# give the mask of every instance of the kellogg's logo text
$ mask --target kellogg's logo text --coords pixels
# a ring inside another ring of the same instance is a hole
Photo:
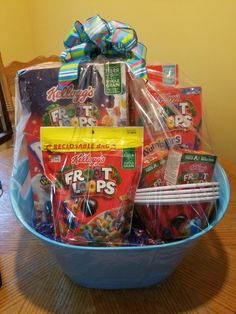
[[[73,165],[77,165],[82,163],[87,164],[91,166],[98,166],[105,163],[105,156],[101,153],[97,156],[92,156],[91,153],[81,153],[76,155],[71,158],[71,164]]]
[[[88,98],[92,98],[94,95],[94,89],[92,86],[88,86],[88,88],[86,89],[75,89],[73,84],[71,84],[62,90],[60,90],[56,87],[58,86],[54,86],[47,91],[46,93],[46,97],[47,101],[57,102],[58,100],[63,99],[71,99],[73,103],[84,103]]]

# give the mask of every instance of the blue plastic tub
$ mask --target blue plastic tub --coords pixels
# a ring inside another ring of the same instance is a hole
[[[47,246],[49,250],[56,258],[63,271],[76,283],[83,286],[93,288],[118,289],[139,288],[159,284],[171,274],[187,252],[189,248],[193,247],[199,238],[213,228],[221,219],[226,211],[229,201],[229,183],[226,174],[219,164],[216,166],[215,179],[220,182],[220,198],[217,204],[217,208],[215,216],[212,222],[207,228],[191,237],[180,241],[166,244],[142,247],[88,247],[68,245],[48,239],[35,231],[32,226],[32,222],[33,204],[31,187],[29,186],[26,193],[22,196],[21,188],[25,181],[29,171],[28,160],[24,158],[14,172],[11,181],[11,186],[10,197],[15,214],[24,227],[41,240]]]

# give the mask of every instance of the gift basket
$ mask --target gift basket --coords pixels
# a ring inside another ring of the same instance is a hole
[[[75,282],[86,287],[103,288],[127,288],[144,287],[159,283],[173,271],[189,248],[195,244],[198,238],[209,231],[223,216],[229,203],[229,186],[227,178],[202,128],[204,119],[201,100],[201,87],[180,84],[179,69],[177,64],[145,65],[146,47],[138,41],[137,34],[129,25],[114,21],[107,22],[99,16],[94,16],[84,23],[76,22],[64,42],[66,48],[61,55],[62,63],[41,64],[18,72],[16,88],[17,92],[16,137],[13,174],[11,180],[11,201],[16,215],[25,228],[42,240],[54,255],[65,273]]]

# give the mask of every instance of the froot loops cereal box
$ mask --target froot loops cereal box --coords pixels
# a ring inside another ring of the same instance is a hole
[[[155,84],[156,89],[149,88],[150,93],[152,94],[162,108],[162,112],[160,112],[167,129],[168,135],[168,146],[177,146],[188,149],[200,150],[202,144],[201,140],[202,124],[202,115],[201,94],[202,92],[200,87],[184,87],[164,86],[160,84]],[[162,149],[166,147],[166,137],[157,129],[152,131],[152,138],[147,136],[146,141],[147,144],[144,151],[149,152],[156,149]]]
[[[144,157],[156,151],[168,149],[175,146],[188,149],[200,150],[202,143],[202,120],[201,91],[201,87],[191,87],[165,86],[157,80],[151,80],[146,84],[145,91],[146,95],[143,95],[144,91],[139,92],[138,88],[134,88],[135,92],[130,95],[130,119],[131,125],[144,126]]]
[[[62,90],[58,89],[58,74],[60,63],[46,63],[23,70],[18,73],[19,93],[19,98],[24,116],[24,132],[28,151],[29,163],[35,209],[35,224],[45,223],[51,220],[51,208],[50,183],[45,176],[42,165],[42,157],[40,143],[40,127],[45,126],[64,127],[62,126],[83,127],[104,126],[113,127],[129,125],[128,107],[127,98],[127,70],[124,62],[115,61],[110,62],[101,62],[85,63],[81,64],[79,79],[67,86]]]
[[[151,154],[144,156],[143,161],[142,174],[139,186],[141,188],[152,187],[156,187],[165,185],[164,178],[166,164],[168,153],[167,149],[162,151],[156,151]]]
[[[200,151],[182,150],[174,149],[169,152],[165,173],[165,178],[167,185],[185,184],[198,183],[211,182],[213,177],[214,169],[217,157],[214,155],[207,152]]]

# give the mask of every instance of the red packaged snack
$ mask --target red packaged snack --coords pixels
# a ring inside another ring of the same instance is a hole
[[[169,152],[165,173],[165,180],[167,185],[185,184],[198,183],[208,182],[212,181],[214,169],[217,157],[209,153],[201,151],[182,150],[174,149]]]
[[[149,80],[154,80],[160,83],[164,86],[174,86],[178,85],[179,79],[179,69],[178,64],[157,64],[153,65],[147,65],[148,77]]]
[[[142,162],[142,154],[143,132],[142,128],[106,128],[102,127],[94,128],[49,128],[41,128],[41,144],[45,174],[52,183],[54,190],[53,212],[56,235],[60,236],[61,240],[72,244],[87,245],[121,245],[130,230],[132,217],[134,198],[140,177]]]
[[[162,150],[164,151],[157,151],[148,155],[143,158],[143,165],[141,178],[139,186],[139,188],[155,187],[164,185],[164,180],[165,168],[167,157],[168,151],[166,150]]]

